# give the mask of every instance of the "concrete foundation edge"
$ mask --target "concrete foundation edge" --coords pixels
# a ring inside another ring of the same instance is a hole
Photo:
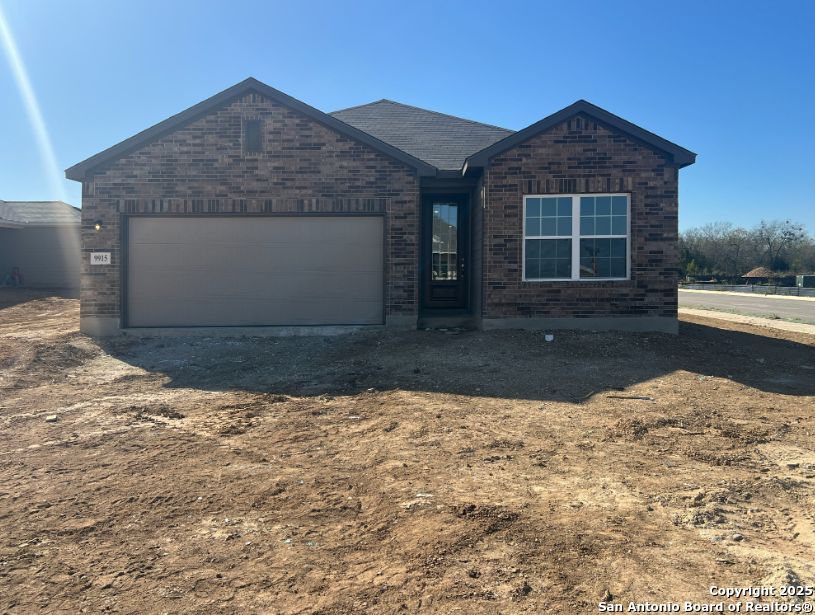
[[[88,317],[80,317],[80,332],[93,337],[109,337],[121,334],[120,321],[119,317],[111,317],[92,316]]]
[[[592,317],[590,318],[482,318],[480,327],[484,330],[513,329],[542,330],[570,329],[575,330],[612,330],[642,332],[660,332],[674,334],[678,334],[678,319],[673,317]]]
[[[403,330],[416,330],[419,316],[415,315],[393,315],[387,316],[385,325],[388,329]]]
[[[80,332],[93,337],[106,337],[119,335],[140,336],[294,336],[315,336],[338,335],[362,331],[374,331],[384,329],[381,325],[302,326],[246,327],[175,327],[121,329],[119,317],[80,317]],[[572,329],[577,330],[618,330],[622,331],[678,333],[678,319],[670,317],[599,317],[595,318],[482,318],[479,323],[482,330],[514,329],[543,330]],[[385,327],[390,330],[415,330],[417,326],[417,316],[388,316]]]

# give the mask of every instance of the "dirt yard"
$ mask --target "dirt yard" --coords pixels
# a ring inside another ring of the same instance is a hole
[[[100,344],[77,333],[78,302],[3,291],[0,302],[0,611],[11,613],[596,613],[600,600],[713,601],[707,587],[815,583],[815,337],[697,318],[683,321],[679,338],[656,334],[556,333],[553,343],[530,332],[446,332],[368,333],[326,338],[126,338]]]

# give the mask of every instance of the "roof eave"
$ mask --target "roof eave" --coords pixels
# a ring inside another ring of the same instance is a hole
[[[74,221],[44,221],[22,222],[18,222],[6,220],[0,220],[0,228],[13,228],[17,229],[36,228],[46,227],[55,228],[73,228],[81,226],[81,221],[78,219]]]
[[[697,154],[689,151],[688,155],[682,156],[674,155],[673,159],[678,168],[683,168],[691,165],[695,163],[696,161]]]
[[[653,147],[670,155],[675,165],[680,168],[694,164],[697,154],[669,141],[628,121],[584,100],[579,100],[571,105],[477,152],[466,159],[462,168],[462,174],[469,168],[486,166],[493,157],[523,142],[579,113],[585,113]]]
[[[435,167],[375,138],[370,135],[251,77],[243,81],[95,155],[65,170],[65,178],[82,182],[89,174],[102,165],[120,158],[135,150],[148,144],[163,136],[176,130],[206,114],[231,102],[238,97],[252,91],[274,100],[307,116],[338,132],[369,146],[382,153],[415,169],[419,176],[433,176],[438,171]]]

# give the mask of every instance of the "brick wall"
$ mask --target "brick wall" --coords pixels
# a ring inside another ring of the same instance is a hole
[[[677,169],[667,156],[581,114],[495,157],[485,170],[484,182],[486,193],[484,224],[484,283],[482,295],[483,318],[526,317],[548,318],[624,316],[676,317],[678,266],[677,235],[678,196],[677,191]],[[595,282],[588,281],[522,282],[523,195],[530,194],[603,193],[608,192],[630,193],[631,210],[631,280]]]
[[[227,213],[252,215],[266,213],[385,213],[386,264],[386,311],[388,315],[416,315],[417,301],[419,182],[414,170],[299,113],[252,92],[97,171],[83,183],[81,316],[118,316],[120,303],[120,219],[126,213],[184,214]],[[263,153],[243,153],[241,128],[245,119],[263,119]],[[90,251],[111,251],[113,262],[112,266],[89,266]],[[97,219],[103,226],[100,232],[93,230]]]

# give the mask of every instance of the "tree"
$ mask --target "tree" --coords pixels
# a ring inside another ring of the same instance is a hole
[[[815,239],[806,233],[802,225],[789,221],[762,221],[758,226],[748,230],[726,222],[716,222],[682,232],[679,239],[680,267],[685,275],[708,275],[727,280],[740,281],[744,273],[762,265],[776,271],[790,271],[796,273],[806,273],[815,272]]]
[[[744,262],[745,258],[749,258],[749,253],[751,240],[749,232],[741,228],[734,228],[728,235],[727,240],[729,249],[727,253],[728,269],[729,274],[738,275],[744,268]]]
[[[781,256],[791,248],[804,241],[807,237],[806,232],[801,224],[793,223],[788,220],[783,222],[779,221],[766,222],[762,220],[755,231],[757,239],[765,249],[765,264],[772,269],[780,271],[789,269],[790,262]]]

